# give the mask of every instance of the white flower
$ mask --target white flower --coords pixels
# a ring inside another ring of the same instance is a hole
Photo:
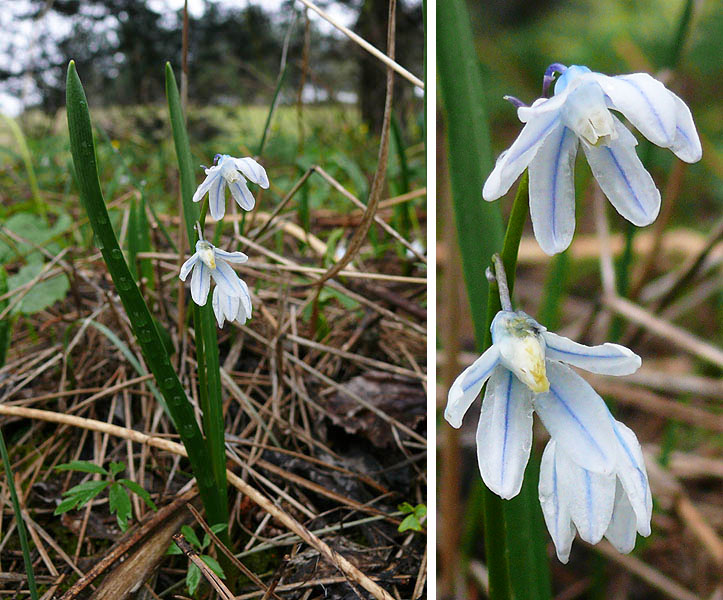
[[[619,213],[638,227],[648,225],[656,219],[660,208],[660,192],[635,152],[636,138],[610,110],[619,112],[648,139],[656,145],[672,150],[681,160],[691,163],[700,160],[702,153],[700,141],[689,108],[678,96],[648,74],[638,73],[612,77],[592,72],[587,67],[554,65],[548,71],[563,72],[555,84],[555,94],[550,98],[539,98],[529,108],[516,100],[519,118],[525,125],[513,145],[500,156],[483,189],[484,200],[492,201],[504,195],[523,171],[529,166],[530,211],[535,237],[546,254],[555,254],[567,248],[573,237],[575,221],[574,167],[578,144],[582,147],[592,171],[602,190]]]
[[[588,471],[582,468],[553,440],[549,441],[542,457],[539,485],[539,499],[546,524],[554,543],[559,561],[567,563],[576,530],[582,539],[591,544],[596,544],[605,536],[619,552],[628,553],[634,548],[637,532],[646,537],[651,531],[652,498],[641,448],[634,433],[623,424],[610,418],[614,432],[618,440],[616,471],[608,475]]]
[[[193,196],[193,202],[199,202],[208,192],[209,196],[209,208],[212,218],[217,221],[223,218],[225,211],[225,203],[226,199],[225,188],[228,186],[235,200],[242,209],[249,210],[253,209],[255,200],[247,185],[246,180],[256,184],[265,189],[269,187],[269,180],[263,167],[257,162],[251,158],[236,158],[226,155],[215,155],[215,166],[204,169],[207,177],[199,186]]]
[[[180,280],[185,281],[190,271],[193,270],[191,282],[191,294],[195,303],[201,306],[205,305],[210,288],[210,280],[213,279],[224,294],[241,298],[248,294],[248,289],[233,269],[228,263],[244,263],[249,259],[243,252],[227,252],[216,248],[206,240],[199,240],[196,244],[196,252],[182,265],[179,276]]]
[[[223,327],[226,319],[244,324],[252,315],[252,308],[251,297],[246,284],[242,279],[240,282],[244,293],[240,296],[227,294],[220,286],[215,286],[212,298],[212,305],[219,327]]]
[[[579,466],[591,472],[611,476],[617,468],[620,443],[605,403],[586,381],[562,362],[596,373],[615,375],[625,375],[635,372],[641,364],[640,358],[627,348],[611,343],[589,347],[549,332],[525,313],[502,310],[496,314],[491,326],[493,345],[457,378],[450,389],[444,417],[454,427],[459,429],[465,414],[488,379],[476,437],[479,468],[483,479],[488,488],[506,500],[519,494],[532,442],[532,414],[535,410],[559,447]]]

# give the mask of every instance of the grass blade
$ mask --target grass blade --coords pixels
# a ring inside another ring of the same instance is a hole
[[[19,537],[27,576],[30,593],[32,600],[38,600],[38,595],[30,553],[30,549],[24,520],[17,495],[12,469],[3,434],[0,428],[0,453],[1,453],[9,489]]]
[[[486,113],[482,100],[484,96],[483,84],[474,47],[469,15],[464,0],[448,0],[437,3],[437,21],[438,37],[437,52],[438,70],[444,117],[447,133],[449,168],[457,229],[464,275],[478,344],[484,339],[488,287],[484,271],[492,254],[500,249],[503,231],[499,203],[485,203],[481,197],[484,180],[493,167],[493,159]]]
[[[45,219],[47,216],[46,205],[41,195],[34,169],[30,152],[28,148],[25,136],[15,120],[1,113],[0,114],[8,125],[17,142],[19,151],[25,165],[37,214],[41,215]]]
[[[209,469],[210,457],[201,432],[196,422],[194,412],[181,383],[171,364],[170,359],[142,295],[133,280],[111,224],[101,190],[96,163],[95,148],[86,97],[73,61],[68,66],[66,94],[67,111],[71,150],[82,202],[87,213],[98,244],[139,343],[145,359],[166,401],[170,416],[177,427],[198,483],[200,494],[211,523],[225,522],[227,513],[226,496],[221,494]]]

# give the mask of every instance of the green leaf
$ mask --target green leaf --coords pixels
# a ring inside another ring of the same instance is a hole
[[[75,508],[80,508],[101,493],[110,483],[106,481],[89,481],[73,487],[63,495],[67,497],[59,504],[54,513],[56,515],[61,514]]]
[[[132,508],[130,499],[124,487],[118,483],[113,483],[110,488],[109,493],[109,506],[111,514],[116,513],[118,523],[122,531],[126,531],[129,519],[132,512]]]
[[[184,553],[182,551],[175,542],[172,542],[167,550],[165,554],[168,555],[179,555]]]
[[[181,526],[181,532],[188,541],[194,547],[199,550],[201,549],[201,543],[196,534],[194,530],[188,525]]]
[[[17,305],[11,311],[16,314],[21,313],[30,315],[41,311],[51,306],[56,302],[64,299],[70,287],[69,280],[65,274],[62,273],[34,284]],[[18,288],[34,279],[43,269],[43,264],[34,262],[24,266],[15,274],[8,278],[9,289],[13,290]]]
[[[410,514],[402,521],[398,528],[398,532],[403,532],[411,529],[415,531],[422,531],[422,528],[420,522],[414,514]]]
[[[414,513],[417,518],[418,518],[420,522],[425,518],[427,513],[427,509],[426,505],[422,504],[418,504],[414,509]]]
[[[414,512],[414,508],[410,503],[406,501],[399,505],[398,506],[398,510],[403,513],[407,514],[408,513],[412,513]]]
[[[201,571],[194,563],[190,562],[186,577],[186,584],[188,591],[190,595],[194,595],[199,585],[201,578]]]
[[[464,0],[446,0],[437,4],[437,62],[448,153],[449,167],[455,218],[469,303],[475,328],[476,339],[480,345],[486,332],[484,331],[488,288],[485,271],[492,254],[500,249],[503,229],[499,202],[489,203],[482,200],[483,183],[493,167],[493,158],[486,112],[483,102],[485,91],[473,40],[470,17]]]
[[[108,471],[104,468],[91,462],[77,460],[79,461],[72,461],[68,463],[61,464],[56,466],[55,469],[59,471],[77,471],[89,473],[95,473],[109,475]]]
[[[121,462],[111,462],[110,467],[111,474],[115,479],[115,476],[124,471],[125,471],[126,467],[125,463]]]
[[[213,557],[204,554],[200,556],[201,560],[220,578],[225,579],[225,575],[223,570],[219,563]]]
[[[145,489],[135,482],[131,480],[125,479],[120,479],[119,482],[131,491],[136,494],[143,499],[146,504],[153,510],[157,510],[157,507],[151,498],[149,493]]]

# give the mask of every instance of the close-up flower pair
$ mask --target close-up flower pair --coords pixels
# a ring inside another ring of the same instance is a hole
[[[647,537],[651,531],[652,498],[640,444],[634,432],[612,416],[600,395],[571,366],[598,374],[621,376],[637,372],[642,360],[629,349],[612,343],[588,347],[550,332],[525,313],[513,311],[499,268],[501,310],[491,323],[492,346],[457,377],[450,389],[444,417],[455,428],[461,427],[463,417],[486,384],[476,435],[478,466],[487,488],[506,500],[519,495],[532,446],[533,411],[551,435],[542,456],[538,492],[541,509],[560,561],[567,563],[575,534],[594,545],[605,536],[619,552],[631,552],[638,533]],[[483,188],[483,198],[489,202],[503,196],[525,169],[529,169],[529,206],[534,234],[542,250],[551,256],[570,247],[575,229],[574,167],[578,149],[581,145],[597,183],[620,215],[638,227],[651,224],[659,214],[662,196],[636,152],[637,139],[613,112],[621,114],[651,142],[669,150],[686,163],[701,160],[701,144],[688,106],[675,94],[647,73],[610,77],[581,66],[566,67],[556,62],[547,69],[543,79],[543,96],[528,106],[514,97],[505,97],[517,106],[518,119],[525,125],[512,145],[500,155]],[[545,97],[557,74],[552,98]]]
[[[223,327],[226,320],[233,321],[243,324],[252,317],[252,301],[247,285],[236,273],[230,265],[248,262],[248,258],[243,252],[227,252],[214,246],[204,239],[199,239],[196,245],[194,254],[183,263],[179,276],[182,281],[186,281],[188,274],[192,272],[191,283],[191,295],[194,302],[200,306],[206,305],[212,279],[216,284],[212,298],[212,305],[219,327]],[[207,177],[198,187],[193,197],[193,202],[199,202],[208,194],[210,215],[216,220],[220,220],[225,215],[226,187],[230,189],[234,200],[245,210],[253,209],[255,200],[248,187],[246,180],[257,184],[264,189],[269,187],[269,181],[264,168],[252,158],[234,158],[227,155],[215,155],[214,166],[204,169]]]

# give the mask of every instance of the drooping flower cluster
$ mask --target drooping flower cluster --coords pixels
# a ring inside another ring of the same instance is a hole
[[[619,213],[635,225],[646,226],[655,221],[660,209],[660,191],[636,154],[637,139],[611,111],[619,112],[649,140],[658,146],[669,149],[682,160],[691,163],[700,160],[702,153],[700,141],[689,109],[683,100],[645,72],[611,77],[593,72],[586,67],[554,64],[546,71],[544,88],[546,92],[554,72],[562,73],[554,85],[554,96],[539,98],[530,107],[515,98],[508,97],[517,107],[518,118],[525,125],[512,146],[501,154],[483,189],[483,199],[491,201],[503,196],[525,169],[529,167],[530,212],[535,236],[544,252],[551,255],[565,250],[571,243],[575,226],[574,165],[578,147],[582,147],[593,174],[602,190]]]
[[[184,282],[192,271],[191,292],[193,301],[200,306],[204,306],[207,301],[212,279],[216,284],[212,298],[212,305],[219,327],[223,327],[226,320],[238,322],[243,325],[252,315],[252,300],[247,285],[236,273],[229,263],[244,263],[249,259],[243,252],[228,252],[217,248],[202,238],[200,227],[198,227],[200,240],[196,244],[195,253],[182,265],[179,276]],[[204,169],[207,177],[198,187],[193,197],[193,202],[199,202],[207,193],[209,197],[209,210],[214,220],[220,220],[225,215],[225,188],[229,188],[234,198],[242,209],[251,210],[254,206],[255,200],[247,185],[246,180],[265,188],[269,187],[268,177],[263,167],[251,158],[234,158],[227,155],[215,155],[214,166]]]
[[[463,417],[487,382],[476,435],[478,462],[482,477],[488,488],[506,500],[515,497],[520,491],[532,443],[533,412],[537,413],[551,436],[542,461],[539,494],[544,516],[561,561],[567,562],[576,530],[585,541],[595,544],[605,535],[621,552],[629,552],[634,545],[636,528],[642,535],[649,535],[652,502],[640,446],[633,431],[613,419],[604,402],[588,383],[567,365],[571,365],[597,374],[626,375],[640,368],[641,359],[626,347],[610,343],[589,347],[552,333],[521,311],[501,310],[494,318],[491,328],[493,345],[458,376],[450,389],[444,417],[454,428],[461,427]]]

